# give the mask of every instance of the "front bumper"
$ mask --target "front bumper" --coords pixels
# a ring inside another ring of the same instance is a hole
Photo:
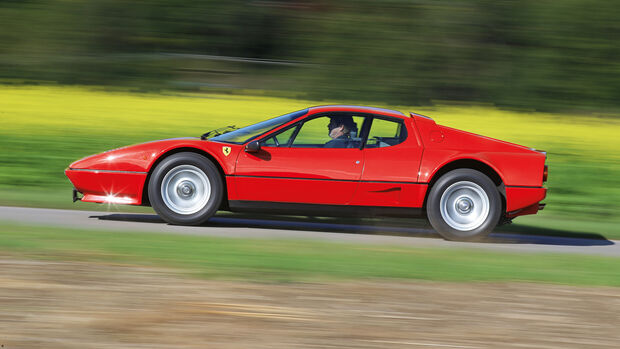
[[[140,205],[142,200],[142,191],[148,174],[144,172],[114,171],[76,169],[68,168],[64,172],[74,185],[73,192],[73,202],[77,201],[101,203],[129,204],[134,205]],[[80,192],[83,196],[79,197]]]

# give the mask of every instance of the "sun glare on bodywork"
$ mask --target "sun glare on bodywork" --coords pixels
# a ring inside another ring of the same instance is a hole
[[[105,199],[104,203],[115,204],[129,204],[133,201],[130,197],[122,196],[124,197],[119,197],[113,194],[108,194]]]

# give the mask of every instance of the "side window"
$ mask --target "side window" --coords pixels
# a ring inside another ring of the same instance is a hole
[[[275,147],[288,147],[290,139],[297,127],[291,127],[279,133],[268,138],[262,142],[262,146]]]
[[[330,140],[328,132],[328,126],[330,119],[326,117],[321,117],[312,119],[302,124],[300,129],[292,144],[292,147],[321,147]]]
[[[364,120],[364,116],[357,116],[338,114],[328,115],[309,120],[302,124],[300,129],[292,143],[291,147],[326,148],[358,148],[361,144],[361,138],[359,138],[359,132]]]
[[[407,135],[406,129],[401,120],[390,120],[378,118],[374,118],[370,129],[366,148],[376,148],[393,146],[401,143],[406,139]]]

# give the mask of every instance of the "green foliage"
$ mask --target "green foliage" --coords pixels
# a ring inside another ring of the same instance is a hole
[[[170,0],[137,1],[103,0],[78,1],[60,0],[0,2],[0,76],[5,78],[55,81],[65,83],[126,85],[149,89],[207,86],[213,88],[242,89],[251,88],[305,92],[310,98],[352,99],[408,104],[428,104],[435,100],[477,101],[530,109],[570,111],[579,110],[595,111],[618,110],[620,90],[620,22],[617,18],[620,8],[617,2],[604,0],[532,1],[449,0],[445,1],[311,1],[299,2],[277,1],[202,1],[177,2]],[[303,62],[292,66],[261,63],[263,59]],[[249,57],[256,61],[225,60],[221,57]]]

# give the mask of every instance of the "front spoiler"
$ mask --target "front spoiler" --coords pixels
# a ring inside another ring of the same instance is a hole
[[[101,203],[141,205],[142,191],[148,174],[144,172],[113,171],[82,169],[75,169],[67,168],[65,173],[74,186],[72,197],[74,201]]]

